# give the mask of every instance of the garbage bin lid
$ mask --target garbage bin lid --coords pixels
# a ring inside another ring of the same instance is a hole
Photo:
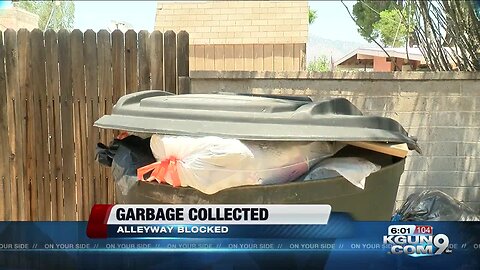
[[[121,97],[113,108],[112,114],[103,116],[94,123],[96,127],[146,133],[157,133],[175,135],[202,136],[216,136],[249,140],[288,141],[368,141],[402,143],[407,143],[410,149],[417,149],[416,142],[408,134],[399,123],[390,118],[375,116],[364,116],[361,111],[345,98],[335,98],[314,102],[308,97],[265,96],[259,95],[241,95],[224,93],[210,94],[195,94],[173,95],[167,92],[155,90],[149,90],[130,94]]]

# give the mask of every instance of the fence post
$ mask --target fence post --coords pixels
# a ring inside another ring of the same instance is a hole
[[[63,192],[64,188],[63,175],[62,154],[61,133],[61,121],[59,85],[59,70],[58,65],[59,61],[57,37],[57,33],[52,30],[47,30],[45,33],[45,41],[46,53],[45,57],[46,63],[46,84],[47,90],[49,119],[50,145],[50,176],[52,180],[51,184],[52,196],[52,219],[57,220],[64,220]]]
[[[113,103],[115,104],[121,96],[125,95],[125,71],[124,66],[125,68],[124,51],[124,34],[118,29],[113,31],[111,35],[112,41],[112,60],[113,82]]]
[[[177,65],[179,81],[178,90],[178,94],[186,94],[190,93],[190,89],[189,66],[189,34],[185,31],[181,31],[178,33],[177,52]]]
[[[7,29],[5,32],[5,57],[7,81],[7,108],[9,139],[9,143],[11,156],[10,165],[11,163],[10,178],[11,191],[12,219],[15,220],[20,220],[21,214],[18,208],[13,204],[19,200],[18,194],[19,194],[18,186],[20,182],[18,179],[23,179],[23,171],[22,166],[23,162],[22,158],[23,158],[21,147],[23,146],[21,139],[23,135],[21,131],[20,111],[21,107],[16,105],[21,104],[20,100],[18,71],[17,38],[17,33],[12,29]]]
[[[164,90],[163,83],[163,36],[160,31],[153,31],[150,36],[150,55],[151,77],[151,89],[156,90]]]
[[[139,90],[146,90],[150,89],[150,72],[148,52],[148,47],[149,33],[145,30],[141,30],[138,35],[138,54],[139,72],[138,76],[139,82]]]
[[[33,102],[32,104],[33,97],[31,87],[30,50],[29,52],[30,42],[30,32],[26,29],[21,28],[17,33],[17,41],[19,88],[16,90],[20,92],[20,98],[18,104],[16,104],[21,110],[17,124],[21,126],[20,139],[22,146],[22,152],[16,152],[23,156],[23,161],[19,168],[23,168],[23,177],[18,179],[19,187],[18,185],[19,199],[24,199],[24,207],[20,206],[21,219],[22,221],[31,219],[32,202],[35,209],[36,201],[36,197],[31,200],[30,185],[34,191],[36,188],[36,182],[34,178],[35,168],[34,154],[35,147],[27,142],[35,140],[33,123],[30,118],[33,116]]]
[[[176,72],[176,33],[170,30],[164,33],[164,51],[165,79],[165,90],[174,94],[176,93],[176,79],[177,81]]]
[[[88,155],[87,159],[88,177],[87,182],[88,190],[88,198],[87,205],[89,211],[95,202],[95,193],[98,193],[97,188],[100,184],[101,179],[99,166],[97,162],[95,162],[93,153],[95,153],[96,144],[99,140],[99,133],[98,128],[93,127],[93,123],[98,119],[98,83],[97,78],[98,74],[97,69],[97,54],[96,33],[92,30],[87,30],[84,34],[84,51],[85,79],[87,110],[87,118],[86,122],[88,125],[88,132],[87,149]]]
[[[97,76],[99,91],[99,113],[97,117],[100,117],[111,112],[112,103],[113,87],[111,66],[112,62],[110,34],[107,30],[100,30],[97,34],[97,42],[98,72]],[[109,176],[111,175],[106,168],[102,167],[98,188],[96,191],[95,202],[98,203],[108,203],[108,192]],[[103,143],[107,143],[113,138],[113,132],[109,130],[100,130],[100,139]]]
[[[72,121],[73,117],[72,71],[71,70],[72,62],[71,60],[70,35],[69,31],[63,29],[58,32],[59,61],[60,79],[60,86],[62,134],[63,149],[62,153],[64,176],[64,200],[65,210],[64,208],[65,220],[71,221],[76,220],[76,198],[75,175],[74,142],[73,125]]]
[[[4,62],[5,56],[5,49],[3,41],[3,34],[0,30],[0,138],[2,138],[0,142],[0,214],[0,221],[11,220],[11,198],[10,171],[9,173],[10,168],[9,157],[10,157],[8,141],[9,141],[8,126],[8,120],[7,107],[8,105],[5,66]]]
[[[138,73],[137,69],[138,65],[137,60],[137,33],[133,30],[128,30],[125,34],[125,70],[126,74],[125,78],[126,82],[126,93],[133,93],[138,91]]]
[[[32,215],[33,219],[43,221],[51,219],[50,191],[48,167],[48,139],[47,120],[46,97],[45,53],[44,40],[44,33],[38,29],[33,29],[30,35],[30,39],[32,83],[33,101],[34,108],[32,120],[35,128],[35,144],[36,148],[35,152],[36,170],[37,189],[30,192],[37,193],[38,206],[37,218]],[[32,213],[34,212],[32,208]]]

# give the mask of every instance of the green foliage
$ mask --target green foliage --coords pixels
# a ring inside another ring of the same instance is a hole
[[[330,61],[324,56],[320,56],[319,58],[315,57],[313,61],[309,62],[307,67],[307,71],[316,72],[321,72],[330,71]]]
[[[477,20],[479,20],[480,22],[480,1],[472,1],[471,3],[473,7],[475,15],[476,15]]]
[[[370,42],[372,37],[375,39],[379,37],[379,32],[374,30],[374,24],[380,20],[380,13],[385,10],[392,10],[399,7],[395,1],[384,1],[364,0],[360,0],[353,6],[353,10],[352,12],[356,22],[359,25],[364,29],[358,28],[358,32],[368,41]]]
[[[309,20],[309,24],[312,24],[317,18],[317,11],[315,10],[310,9],[310,6],[308,10],[309,14],[308,12]]]
[[[13,3],[15,7],[19,7],[35,14],[39,15],[39,27],[41,30],[48,29],[52,29],[56,31],[62,29],[73,30],[74,18],[75,6],[73,1],[35,1],[25,0],[23,1],[17,1]]]
[[[382,42],[385,46],[398,47],[405,45],[406,39],[409,33],[413,32],[413,24],[410,24],[409,30],[404,22],[404,18],[408,18],[405,10],[385,10],[380,13],[380,19],[373,25],[374,31],[380,38]]]

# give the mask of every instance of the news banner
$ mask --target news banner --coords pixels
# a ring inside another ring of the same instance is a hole
[[[242,259],[241,263],[259,263],[260,258],[275,258],[275,262],[283,266],[293,263],[311,263],[331,268],[368,267],[377,263],[395,268],[399,266],[417,268],[423,264],[436,265],[441,269],[462,266],[480,266],[480,222],[357,222],[345,213],[332,213],[330,205],[95,205],[92,209],[88,222],[0,222],[0,267],[10,266],[17,257],[17,264],[38,260],[44,263],[50,260],[54,268],[59,256],[74,265],[91,266],[101,261],[104,266],[125,263],[141,258],[135,265],[150,262],[166,267],[166,261],[158,259],[164,256],[176,261],[198,265],[208,264],[211,260],[229,262]]]

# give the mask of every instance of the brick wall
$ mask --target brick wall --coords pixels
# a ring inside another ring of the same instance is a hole
[[[186,30],[190,35],[190,44],[272,44],[295,43],[306,43],[308,34],[308,1],[188,1],[184,2],[178,1],[159,1],[157,8],[155,30],[163,31],[168,30]]]
[[[25,28],[29,30],[33,30],[34,28],[38,28],[38,22],[39,18],[38,15],[34,14],[22,9],[13,7],[9,7],[4,9],[0,13],[0,31],[4,31],[8,28],[12,29],[17,30],[21,28]]]
[[[405,172],[403,173],[397,198],[397,208],[412,192],[427,189],[439,189],[468,204],[480,212],[480,128],[480,73],[430,73],[426,72],[360,73],[304,73],[212,72],[191,72],[192,93],[206,93],[214,91],[226,91],[244,93],[266,93],[292,95],[307,95],[317,99],[328,97],[346,97],[367,115],[376,115],[389,117],[399,121],[410,134],[418,137],[418,142],[423,151],[422,155],[412,151],[407,159]]]

